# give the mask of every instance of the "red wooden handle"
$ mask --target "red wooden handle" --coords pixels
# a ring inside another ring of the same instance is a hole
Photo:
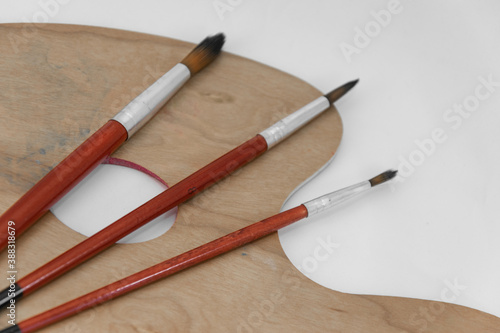
[[[22,333],[32,332],[92,307],[132,291],[207,260],[258,239],[292,223],[307,217],[307,209],[301,205],[246,227],[170,259],[94,291],[45,312],[17,324]]]
[[[7,236],[8,224],[10,220],[14,222],[15,233],[16,239],[21,234],[46,212],[65,194],[70,190],[89,173],[108,155],[118,148],[127,138],[127,131],[121,124],[113,120],[110,120],[69,155],[36,184],[2,215],[0,217],[0,251],[6,247],[8,242]]]
[[[83,262],[109,247],[122,238],[155,218],[190,198],[259,156],[267,150],[267,143],[262,136],[258,135],[249,140],[191,175],[105,228],[21,279],[17,283],[22,289],[25,296]]]

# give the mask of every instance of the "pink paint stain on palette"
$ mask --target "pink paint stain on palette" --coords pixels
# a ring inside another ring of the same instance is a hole
[[[149,200],[167,189],[167,183],[153,172],[135,163],[117,158],[109,157],[78,185],[67,194],[55,205],[51,208],[51,212],[64,224],[74,230],[86,236],[91,236]],[[177,215],[177,206],[122,239],[117,243],[135,243],[147,241],[161,236],[173,226]]]

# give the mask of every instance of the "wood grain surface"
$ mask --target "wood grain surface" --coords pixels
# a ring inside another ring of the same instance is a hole
[[[6,211],[0,217],[0,251],[7,248],[9,234],[8,232],[10,224],[14,223],[16,237],[18,237],[50,209],[60,199],[99,165],[124,142],[128,139],[127,132],[123,125],[114,120],[110,120],[72,152],[29,190]]]
[[[327,289],[307,279],[289,262],[280,246],[277,235],[273,234],[263,239],[47,328],[43,332],[488,332],[499,331],[500,319],[473,309],[442,303],[403,298],[345,294]],[[183,58],[194,45],[162,37],[95,27],[60,25],[0,24],[1,61],[0,66],[0,210],[4,211],[46,173],[146,87]],[[27,318],[278,212],[283,202],[292,190],[331,158],[340,142],[342,128],[339,114],[332,108],[297,133],[227,179],[180,206],[176,223],[166,234],[148,242],[133,244],[118,244],[16,304],[17,322]],[[153,171],[170,184],[175,183],[321,94],[315,89],[297,78],[241,57],[224,53],[216,61],[190,81],[151,122],[120,148],[113,156],[133,161]],[[16,242],[18,279],[83,240],[84,236],[70,229],[48,213]],[[0,268],[6,273],[7,254],[3,251]],[[7,326],[6,312],[2,309],[0,327]],[[344,83],[335,81],[331,87]]]

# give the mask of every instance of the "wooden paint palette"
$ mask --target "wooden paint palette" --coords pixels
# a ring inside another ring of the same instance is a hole
[[[0,210],[4,211],[47,172],[145,88],[184,57],[193,48],[192,44],[161,37],[125,31],[84,26],[7,24],[0,26],[0,42],[3,60],[0,65]],[[43,332],[207,332],[277,332],[346,331],[397,332],[415,329],[409,318],[422,307],[428,308],[435,302],[389,297],[348,295],[326,289],[309,280],[296,270],[283,253],[276,234],[47,328]],[[336,110],[332,108],[307,126],[235,174],[179,207],[176,223],[166,234],[150,241],[136,244],[118,244],[64,276],[17,303],[17,322],[278,212],[289,193],[327,162],[335,153],[342,135],[341,119]],[[303,81],[274,69],[241,57],[223,53],[216,61],[191,80],[152,121],[120,148],[113,156],[138,163],[157,174],[169,184],[175,183],[315,98],[322,94]],[[86,238],[70,229],[48,213],[16,242],[18,274],[20,278]],[[446,304],[446,310],[429,323],[430,327],[459,331],[468,330],[486,331],[494,321],[494,317],[463,307]],[[0,267],[6,271],[6,258]]]

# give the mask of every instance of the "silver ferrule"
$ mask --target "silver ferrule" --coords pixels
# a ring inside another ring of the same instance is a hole
[[[326,97],[322,96],[279,121],[270,127],[261,132],[260,135],[264,137],[267,143],[268,148],[270,148],[278,143],[324,111],[330,107],[330,103]]]
[[[182,86],[191,76],[189,69],[183,64],[179,63],[161,77],[126,106],[117,114],[112,119],[121,123],[127,130],[129,138],[154,116],[159,110]]]
[[[308,217],[319,213],[323,211],[336,206],[352,198],[357,196],[363,192],[371,188],[371,185],[369,181],[365,181],[342,189],[322,196],[302,204],[307,208],[308,212]]]

